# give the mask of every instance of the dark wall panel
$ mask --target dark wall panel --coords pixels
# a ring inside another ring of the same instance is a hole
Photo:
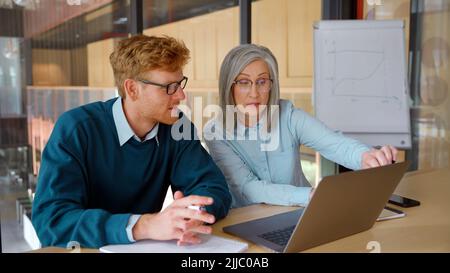
[[[8,9],[0,8],[0,37],[23,37],[23,14],[22,9]]]

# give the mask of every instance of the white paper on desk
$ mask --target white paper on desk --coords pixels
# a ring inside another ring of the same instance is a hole
[[[248,244],[234,240],[224,238],[213,235],[199,235],[202,241],[201,244],[178,246],[176,240],[166,241],[145,240],[130,244],[114,245],[108,245],[100,248],[100,251],[106,253],[228,253],[243,252],[248,249]]]
[[[407,214],[402,211],[400,211],[389,207],[385,207],[382,212],[377,219],[377,221],[381,221],[393,219],[405,217],[406,215]]]

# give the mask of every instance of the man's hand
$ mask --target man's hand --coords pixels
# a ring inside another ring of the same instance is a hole
[[[362,154],[362,169],[364,169],[382,166],[391,164],[397,160],[397,158],[398,150],[394,147],[387,145],[388,146],[384,146],[380,149],[373,149]]]
[[[194,195],[186,197],[178,190],[174,195],[174,202],[164,210],[155,214],[145,214],[140,217],[133,228],[133,236],[136,241],[145,239],[162,240],[168,240],[177,239],[179,245],[186,243],[200,243],[197,233],[211,234],[212,228],[202,224],[206,222],[211,224],[215,222],[215,217],[205,211],[198,211],[187,208],[191,205],[202,206],[212,205],[213,199],[209,197],[199,196]]]

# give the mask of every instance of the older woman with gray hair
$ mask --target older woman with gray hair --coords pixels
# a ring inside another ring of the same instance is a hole
[[[374,167],[390,164],[397,156],[397,150],[390,146],[385,146],[378,150],[328,129],[324,124],[297,108],[289,101],[280,99],[278,69],[277,60],[268,48],[251,43],[234,47],[226,56],[221,66],[219,80],[220,105],[225,114],[210,120],[204,128],[204,137],[212,157],[224,174],[229,185],[233,197],[232,206],[239,207],[257,203],[265,203],[277,205],[304,206],[308,203],[313,189],[302,172],[299,149],[302,144],[318,151],[326,158],[351,169],[358,169]]]

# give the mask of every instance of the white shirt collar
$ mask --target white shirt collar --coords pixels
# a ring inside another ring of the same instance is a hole
[[[145,137],[143,141],[136,135],[130,126],[126,118],[125,114],[123,110],[122,99],[120,96],[114,103],[112,109],[113,116],[119,140],[120,146],[123,146],[131,137],[135,138],[138,142],[144,142],[151,139],[155,137],[158,145],[159,145],[159,141],[157,135],[159,126],[158,122],[149,133]]]

